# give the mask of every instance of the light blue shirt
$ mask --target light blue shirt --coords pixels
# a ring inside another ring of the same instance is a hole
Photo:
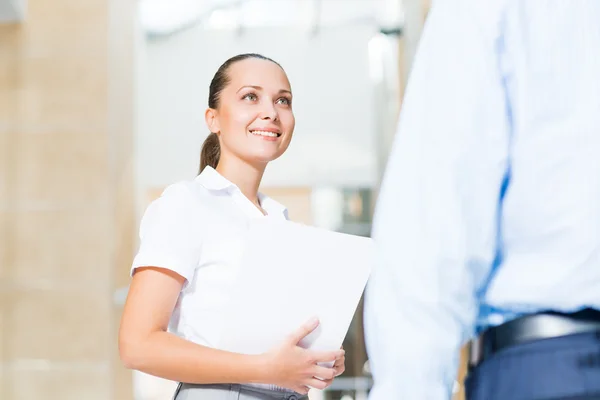
[[[366,292],[365,328],[370,364],[376,382],[369,400],[448,400],[457,374],[460,347],[480,328],[500,324],[520,314],[546,310],[574,311],[587,306],[600,309],[600,0],[438,0],[431,10],[412,69],[398,129],[377,206],[373,233],[378,249],[377,264]]]

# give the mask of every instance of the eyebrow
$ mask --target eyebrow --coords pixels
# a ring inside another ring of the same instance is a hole
[[[252,88],[256,90],[263,90],[263,88],[259,86],[251,85],[247,85],[242,87],[235,93],[239,93],[242,90],[246,88]],[[291,95],[293,93],[289,90],[285,89],[280,89],[278,93],[287,93]]]

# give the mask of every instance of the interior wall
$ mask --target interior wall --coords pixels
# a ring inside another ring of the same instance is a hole
[[[116,359],[116,325],[120,312],[112,305],[112,293],[123,268],[122,261],[131,257],[133,209],[132,127],[133,97],[131,81],[132,67],[130,34],[133,20],[134,0],[57,0],[53,1],[29,0],[26,20],[20,23],[0,25],[0,347],[0,398],[8,400],[49,399],[127,399],[131,391],[130,374],[122,369]]]

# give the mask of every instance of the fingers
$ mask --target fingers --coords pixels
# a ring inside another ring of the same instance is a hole
[[[295,345],[299,342],[305,337],[315,330],[319,324],[319,320],[315,317],[316,318],[312,318],[304,324],[289,336],[289,340]]]
[[[330,368],[319,366],[315,366],[313,370],[313,376],[322,380],[332,380],[336,375],[336,371],[334,368]]]
[[[326,388],[331,384],[332,380],[333,379],[327,380],[322,380],[314,378],[309,380],[308,379],[307,385],[308,387],[317,389],[322,390]]]
[[[336,360],[333,366],[333,368],[335,371],[335,377],[339,376],[340,375],[345,371],[345,357],[342,356]]]
[[[327,385],[324,387],[328,388],[332,384],[334,379],[330,379],[328,380],[321,380]]]
[[[335,351],[312,352],[312,356],[315,362],[332,362],[344,356],[345,352],[342,350],[339,350]]]
[[[335,373],[335,377],[340,376],[345,371],[345,367],[344,364],[342,364],[338,366],[334,366]]]

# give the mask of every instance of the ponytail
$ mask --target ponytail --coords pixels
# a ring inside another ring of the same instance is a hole
[[[216,168],[220,158],[220,144],[218,135],[215,133],[210,133],[203,143],[201,151],[199,174],[204,170],[207,165],[213,168]]]

